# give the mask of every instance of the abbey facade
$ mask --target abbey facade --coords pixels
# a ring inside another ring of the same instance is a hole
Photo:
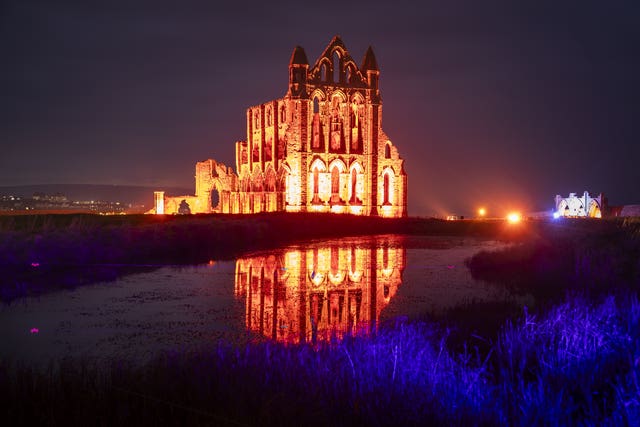
[[[373,50],[369,47],[359,68],[340,38],[336,35],[312,67],[308,62],[304,49],[298,46],[293,51],[289,65],[289,86],[285,97],[248,108],[246,115],[247,140],[236,142],[236,171],[211,159],[196,164],[196,195],[169,197],[161,191],[155,192],[155,213],[252,213],[278,211],[297,212],[327,212],[402,217],[407,215],[407,176],[397,149],[382,129],[382,102],[378,85],[380,73]]]

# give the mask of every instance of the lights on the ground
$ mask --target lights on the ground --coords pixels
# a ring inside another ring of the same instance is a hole
[[[555,211],[553,214],[553,218],[556,219],[557,219],[561,216],[559,212]]]
[[[518,212],[512,212],[508,214],[507,217],[508,222],[514,224],[520,222],[522,218],[520,213]]]
[[[478,213],[479,217],[485,217],[486,213],[486,209],[483,207],[482,207],[478,209]]]

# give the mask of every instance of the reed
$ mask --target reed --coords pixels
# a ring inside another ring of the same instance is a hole
[[[26,366],[0,365],[0,395],[3,419],[17,425],[95,424],[100,425],[341,425],[636,425],[640,411],[638,376],[640,372],[640,305],[636,296],[608,297],[598,303],[573,297],[540,316],[525,315],[521,321],[504,323],[499,338],[486,355],[470,344],[457,353],[447,349],[447,328],[423,322],[399,322],[373,336],[355,336],[322,344],[281,345],[270,342],[222,343],[198,351],[165,353],[142,367],[120,362],[104,367],[80,360],[65,360],[41,372]]]

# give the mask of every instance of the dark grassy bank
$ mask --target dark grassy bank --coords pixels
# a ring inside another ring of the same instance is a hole
[[[180,216],[133,215],[125,216],[66,215],[0,216],[0,299],[5,302],[32,292],[39,292],[56,287],[71,287],[100,280],[110,280],[129,272],[161,265],[203,263],[211,260],[232,259],[251,251],[278,247],[286,244],[310,239],[393,233],[459,236],[475,236],[500,239],[519,239],[528,233],[528,227],[512,227],[500,221],[456,222],[414,218],[392,219],[324,214],[289,214],[276,213],[257,215],[226,215]]]
[[[549,269],[550,282],[554,282],[562,271],[568,271],[568,265],[554,265],[561,261],[573,262],[574,254],[568,253],[576,240],[588,236],[605,240],[617,233],[626,233],[621,221],[571,221],[557,222],[531,221],[514,225],[501,221],[447,221],[419,218],[390,219],[326,214],[292,214],[274,213],[257,215],[218,215],[176,216],[130,215],[125,216],[71,215],[0,216],[0,301],[8,302],[18,297],[62,287],[73,287],[92,282],[112,280],[124,274],[171,264],[195,264],[215,260],[233,259],[251,251],[274,248],[291,243],[314,239],[393,233],[406,235],[469,236],[516,242],[535,242],[535,248],[525,246],[505,254],[501,258],[513,257],[510,269],[517,275],[529,268],[541,269],[532,276],[537,279]],[[508,275],[507,267],[493,268],[491,259],[479,257],[470,264],[471,271],[482,279],[496,281],[495,275]],[[532,250],[536,251],[534,263],[530,263]],[[512,278],[506,277],[508,283],[517,283]]]
[[[627,219],[622,221],[566,221],[556,224],[554,228],[540,229],[514,246],[498,251],[490,252],[484,251],[477,254],[466,262],[474,278],[504,285],[515,291],[531,293],[540,301],[555,300],[569,292],[596,294],[625,291],[635,291],[640,289],[640,219]],[[581,228],[586,224],[591,228]]]

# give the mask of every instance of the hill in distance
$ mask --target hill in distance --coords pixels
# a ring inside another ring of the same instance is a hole
[[[193,194],[194,190],[192,189],[177,187],[160,187],[117,185],[70,184],[43,184],[39,185],[0,186],[0,196],[5,195],[19,196],[23,198],[31,198],[34,193],[42,193],[50,195],[57,194],[62,194],[72,201],[83,201],[92,200],[99,201],[120,202],[125,204],[138,205],[142,205],[148,208],[153,207],[153,192],[157,190],[162,190],[171,195],[184,195]]]

